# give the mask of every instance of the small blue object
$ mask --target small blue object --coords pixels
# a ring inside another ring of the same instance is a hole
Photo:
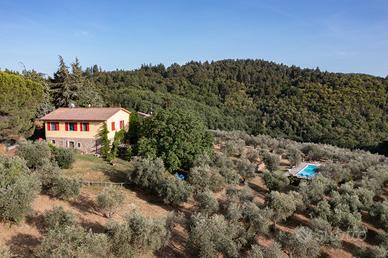
[[[316,172],[318,166],[317,165],[309,164],[306,166],[295,175],[308,178],[311,178],[315,176]]]
[[[177,173],[179,172],[175,173],[175,177],[179,180],[187,180],[187,175],[183,173]]]

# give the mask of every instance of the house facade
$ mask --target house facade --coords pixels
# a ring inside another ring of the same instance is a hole
[[[99,133],[104,123],[106,123],[109,132],[108,137],[112,142],[116,132],[122,129],[127,129],[128,127],[130,113],[128,110],[121,108],[59,108],[57,109],[41,118],[41,119],[45,124],[45,134],[47,142],[60,147],[77,149],[86,153],[99,153],[101,147],[101,143]]]

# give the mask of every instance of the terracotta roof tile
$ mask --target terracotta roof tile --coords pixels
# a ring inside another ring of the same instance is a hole
[[[125,109],[117,107],[119,108],[59,108],[53,111],[41,118],[41,120],[59,120],[64,121],[62,120],[75,121],[104,121],[108,119],[116,113],[121,110],[122,110],[130,114],[130,112]]]

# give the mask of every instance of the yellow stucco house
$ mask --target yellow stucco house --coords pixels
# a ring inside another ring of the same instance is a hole
[[[130,113],[128,110],[121,108],[59,108],[41,118],[45,124],[45,134],[47,142],[65,148],[74,148],[86,153],[99,153],[101,145],[99,136],[99,132],[103,124],[106,123],[109,131],[108,138],[112,141],[116,132],[128,127]]]

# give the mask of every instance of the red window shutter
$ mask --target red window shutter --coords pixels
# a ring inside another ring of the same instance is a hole
[[[74,123],[74,131],[77,131],[77,124],[79,123]]]
[[[116,130],[115,129],[115,122],[112,122],[111,125],[112,131]]]
[[[83,131],[83,123],[80,123],[80,131]]]
[[[51,123],[49,122],[47,122],[47,130],[50,131],[51,129]]]
[[[86,131],[89,131],[89,123],[86,123]]]
[[[66,121],[65,126],[65,131],[68,131],[69,129],[68,123]]]
[[[56,121],[55,126],[56,131],[59,131],[59,122],[57,122]]]

